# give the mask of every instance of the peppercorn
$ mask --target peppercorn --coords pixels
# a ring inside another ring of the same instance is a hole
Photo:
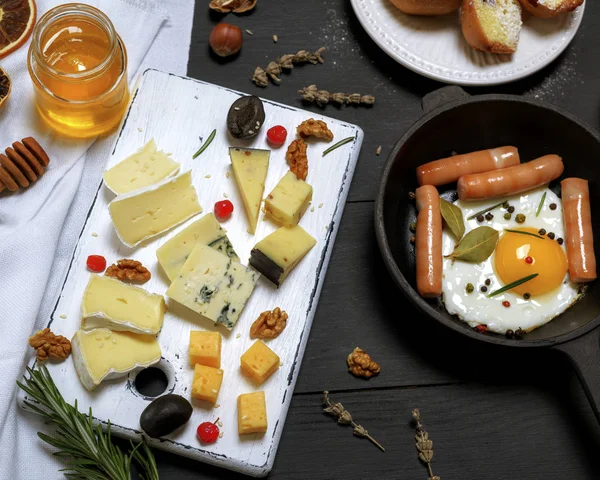
[[[511,305],[509,301],[504,301],[503,300],[502,305],[507,308],[511,306],[509,305]]]
[[[480,215],[477,216],[477,221],[481,223],[482,222],[484,221],[484,216],[480,214]]]
[[[491,284],[491,278],[490,280],[489,278],[485,280],[485,285],[488,286]]]
[[[538,232],[538,234],[542,236],[546,234],[546,230],[542,228],[542,230],[541,228]]]
[[[565,242],[564,241],[563,238],[558,238],[557,241],[558,244],[561,245]]]
[[[549,205],[550,210],[556,210],[557,208],[557,204],[553,203]]]
[[[485,215],[485,219],[489,221],[493,219],[493,215],[489,212]]]
[[[488,290],[486,286],[485,285],[480,287],[480,291],[484,293],[488,291],[486,290]]]
[[[471,293],[474,291],[474,285],[472,283],[468,283],[466,286],[466,293],[470,294]]]
[[[549,239],[550,238],[552,240],[556,239],[555,238],[555,233],[551,232],[550,231],[547,235]]]
[[[515,333],[512,329],[508,329],[505,333],[505,336],[510,339],[514,338],[515,334]]]
[[[416,239],[415,235],[412,235],[410,238],[410,243],[413,244],[415,243]]]
[[[506,220],[510,220],[512,215],[509,213],[505,213],[504,215],[504,219]]]
[[[509,206],[507,210],[508,212],[512,214],[513,212],[514,214],[515,208],[514,206],[513,206]]]
[[[529,300],[531,298],[531,294],[529,293],[525,293],[524,292],[523,297],[525,300]]]
[[[526,216],[523,214],[517,214],[515,218],[516,222],[520,224],[524,223],[526,219]]]
[[[523,329],[519,327],[515,332],[515,338],[520,339],[522,339],[525,333]]]
[[[412,222],[409,227],[410,231],[414,233],[416,230],[416,222]]]
[[[509,205],[508,201],[507,201],[502,204],[502,208],[507,209],[511,206]]]

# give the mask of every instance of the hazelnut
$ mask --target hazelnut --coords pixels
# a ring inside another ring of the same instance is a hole
[[[240,51],[243,41],[243,35],[241,30],[239,27],[225,23],[221,23],[214,27],[210,34],[209,43],[214,53],[222,57],[226,57],[234,54]]]

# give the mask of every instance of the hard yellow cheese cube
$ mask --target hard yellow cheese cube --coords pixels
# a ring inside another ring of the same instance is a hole
[[[194,378],[192,388],[192,397],[199,400],[203,400],[214,404],[216,402],[223,378],[223,370],[203,365],[197,364],[195,366]]]
[[[216,368],[220,368],[221,364],[221,350],[222,338],[220,332],[198,331],[190,331],[190,341],[189,350],[190,362],[192,365],[199,364]]]
[[[312,198],[313,190],[312,186],[297,178],[293,172],[288,171],[265,200],[265,210],[267,215],[280,225],[289,226],[297,225],[299,221],[305,212]]]
[[[241,369],[260,385],[278,369],[280,365],[280,359],[277,354],[270,349],[263,341],[257,340],[241,357]]]
[[[251,433],[262,433],[266,432],[268,426],[265,396],[264,391],[254,392],[255,393],[242,394],[238,396],[238,431],[240,435]]]

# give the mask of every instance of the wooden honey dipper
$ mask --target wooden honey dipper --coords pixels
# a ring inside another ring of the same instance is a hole
[[[22,187],[28,187],[31,183],[36,181],[44,172],[49,163],[49,158],[45,151],[33,137],[28,137],[19,142],[15,142],[5,151],[6,155],[0,153],[0,192],[6,189],[10,191],[15,191]]]

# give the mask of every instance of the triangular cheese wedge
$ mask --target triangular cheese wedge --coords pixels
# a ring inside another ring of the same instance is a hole
[[[248,232],[254,234],[258,220],[269,163],[270,151],[266,150],[235,148],[231,147],[229,152],[234,174],[244,205],[249,224]]]

